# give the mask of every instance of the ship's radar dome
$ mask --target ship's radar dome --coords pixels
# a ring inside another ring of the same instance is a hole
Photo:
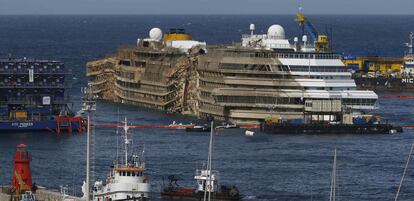
[[[271,26],[270,26],[267,33],[268,37],[280,39],[285,39],[285,32],[284,28],[280,25],[273,25]]]
[[[154,28],[150,30],[149,35],[150,39],[157,41],[161,41],[163,34],[161,29],[159,28]]]
[[[255,24],[250,24],[250,28],[249,26],[250,31],[254,31],[255,29]]]

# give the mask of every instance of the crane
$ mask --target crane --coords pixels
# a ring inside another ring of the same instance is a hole
[[[327,35],[320,34],[317,30],[309,20],[302,12],[302,7],[303,6],[299,5],[298,11],[296,14],[296,21],[298,22],[302,29],[302,33],[303,35],[307,34],[314,43],[315,48],[316,52],[330,52],[330,47],[329,40]]]

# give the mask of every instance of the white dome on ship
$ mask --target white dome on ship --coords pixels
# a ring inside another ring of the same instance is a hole
[[[149,33],[150,40],[151,39],[157,41],[161,41],[163,34],[161,29],[159,28],[152,28]]]
[[[278,24],[270,26],[267,33],[268,37],[280,39],[285,39],[285,32],[284,28],[280,25],[276,25]]]

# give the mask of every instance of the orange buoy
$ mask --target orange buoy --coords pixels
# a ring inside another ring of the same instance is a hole
[[[19,144],[17,147],[17,152],[16,150],[14,161],[14,165],[12,181],[12,186],[16,191],[16,193],[23,193],[28,190],[32,189],[32,178],[30,169],[30,165],[31,157],[28,151],[27,150],[27,146],[24,144]]]

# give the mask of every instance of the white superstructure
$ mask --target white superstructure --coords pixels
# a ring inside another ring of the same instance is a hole
[[[243,35],[241,46],[228,46],[209,49],[209,54],[199,58],[200,90],[200,116],[213,115],[224,120],[245,121],[260,121],[271,115],[279,115],[284,119],[295,119],[304,118],[305,113],[318,113],[311,119],[329,119],[333,121],[340,121],[341,113],[361,114],[364,110],[376,109],[378,96],[375,92],[367,90],[358,90],[355,81],[351,78],[352,74],[346,68],[339,55],[329,52],[316,51],[314,42],[309,41],[307,36],[296,37],[291,40],[286,37],[286,33],[283,27],[279,25],[270,26],[266,34],[254,34],[255,27],[252,23],[250,27],[251,34]],[[318,111],[306,109],[307,105],[321,105]]]
[[[414,75],[414,57],[413,48],[414,32],[411,32],[410,37],[409,35],[410,42],[405,44],[408,48],[408,52],[405,55],[404,60],[404,64],[403,73],[405,73],[411,76]]]
[[[283,27],[279,25],[273,25],[269,27],[267,34],[263,35],[244,35],[242,38],[242,45],[245,47],[263,47],[274,51],[279,68],[288,73],[295,79],[291,80],[295,82],[301,87],[301,90],[283,90],[290,97],[296,97],[304,99],[341,99],[348,108],[357,109],[376,109],[376,101],[378,98],[377,94],[372,91],[365,91],[357,90],[355,81],[351,78],[352,74],[346,70],[345,66],[340,56],[332,53],[317,53],[313,44],[308,42],[308,37],[304,35],[301,42],[296,36],[291,44],[285,37],[285,31]]]
[[[131,143],[131,140],[128,133],[129,127],[127,123],[127,119],[125,118],[124,126],[122,127],[124,132],[124,156],[123,163],[116,162],[114,166],[105,181],[98,181],[94,183],[93,198],[94,201],[105,201],[109,200],[113,201],[122,200],[150,200],[150,185],[148,177],[144,173],[145,169],[145,165],[143,153],[139,155],[133,154],[129,156],[128,150]]]

